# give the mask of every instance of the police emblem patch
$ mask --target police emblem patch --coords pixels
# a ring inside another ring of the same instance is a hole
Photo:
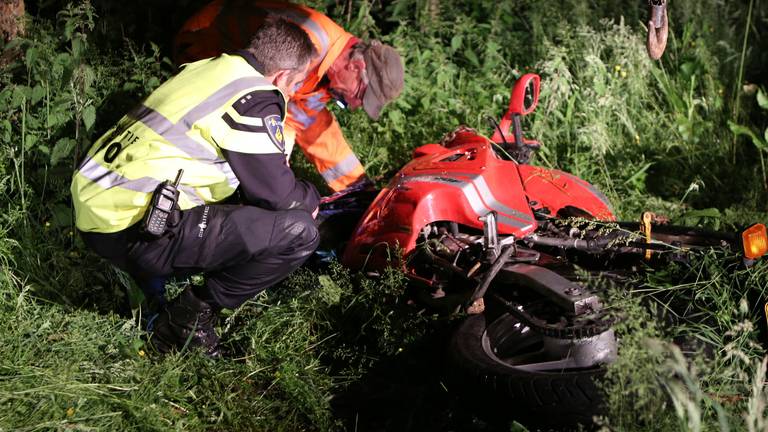
[[[272,142],[283,152],[285,151],[285,145],[284,138],[283,127],[281,119],[279,115],[271,115],[264,118],[266,128],[269,136]]]

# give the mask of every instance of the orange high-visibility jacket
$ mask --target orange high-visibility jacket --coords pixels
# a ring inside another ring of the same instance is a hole
[[[280,16],[300,26],[306,31],[313,43],[319,56],[311,65],[309,74],[289,103],[285,131],[287,148],[291,146],[290,138],[295,136],[295,141],[334,191],[342,190],[365,175],[363,167],[344,137],[336,118],[326,107],[331,98],[327,85],[321,82],[326,72],[348,44],[354,41],[354,37],[323,14],[308,7],[282,2],[235,0],[214,0],[187,21],[177,35],[174,45],[174,56],[178,65],[246,47],[252,35],[268,15]]]

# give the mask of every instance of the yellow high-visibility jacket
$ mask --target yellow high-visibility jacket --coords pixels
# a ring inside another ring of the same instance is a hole
[[[108,233],[120,231],[141,220],[150,202],[152,193],[162,181],[174,179],[179,169],[184,169],[180,187],[179,207],[184,210],[198,205],[222,201],[234,193],[240,183],[221,150],[252,154],[266,154],[286,150],[278,145],[283,143],[282,124],[285,114],[267,119],[240,116],[236,108],[238,103],[246,103],[253,91],[279,91],[241,56],[223,54],[218,57],[191,63],[157,89],[138,107],[124,117],[94,144],[74,175],[71,188],[76,214],[76,226],[80,231]]]

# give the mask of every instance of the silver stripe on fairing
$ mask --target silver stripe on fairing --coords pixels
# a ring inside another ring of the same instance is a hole
[[[498,213],[504,213],[520,219],[531,224],[535,221],[528,215],[505,205],[495,198],[482,174],[476,173],[468,173],[454,172],[451,174],[470,178],[478,189],[483,199],[489,207]],[[499,215],[499,217],[503,217],[505,215]]]
[[[152,193],[162,181],[149,177],[143,177],[131,180],[121,175],[102,166],[92,158],[88,158],[84,162],[78,172],[84,177],[100,185],[102,188],[107,189],[114,187],[145,193]],[[178,188],[184,192],[191,201],[198,205],[204,204],[204,200],[200,198],[192,187],[182,185]]]
[[[483,202],[480,195],[471,182],[451,177],[434,175],[420,175],[416,176],[404,177],[400,181],[407,182],[417,182],[440,183],[455,187],[461,190],[475,213],[479,217],[484,216],[489,213],[489,210]],[[524,230],[531,227],[532,223],[525,223],[508,217],[502,214],[498,214],[499,210],[492,207],[491,211],[497,211],[497,220],[503,224]]]
[[[488,206],[502,213],[508,214],[517,218],[519,218],[525,221],[532,222],[532,218],[529,216],[519,211],[506,206],[495,198],[488,186],[483,176],[478,174],[471,177],[483,197]]]
[[[358,159],[354,153],[352,153],[334,166],[320,173],[324,180],[329,183],[352,172],[360,163]]]

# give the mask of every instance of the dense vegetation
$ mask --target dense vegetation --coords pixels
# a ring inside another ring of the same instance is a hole
[[[66,3],[56,0],[27,4],[31,22],[26,35],[3,48],[17,51],[16,61],[0,68],[0,375],[0,430],[96,429],[179,430],[485,430],[491,427],[463,406],[434,370],[441,360],[441,340],[452,324],[405,303],[403,277],[393,270],[374,283],[335,265],[321,271],[301,270],[284,283],[228,315],[221,328],[232,356],[213,362],[192,351],[160,358],[144,346],[137,305],[140,297],[128,278],[88,251],[74,233],[68,187],[75,161],[107,127],[175,70],[168,58],[171,34],[201,1],[119,3],[95,0]],[[407,74],[405,94],[374,124],[361,112],[336,114],[370,174],[382,183],[406,161],[415,145],[436,141],[462,123],[488,132],[485,116],[499,117],[514,79],[529,70],[543,75],[541,104],[525,124],[544,145],[534,163],[569,171],[594,183],[608,195],[624,220],[635,219],[643,209],[665,214],[678,223],[734,230],[754,221],[768,222],[768,9],[764,1],[676,0],[670,4],[672,34],[662,62],[648,60],[644,46],[645,2],[564,0],[476,1],[400,0],[389,2],[315,0],[307,3],[327,12],[359,37],[378,37],[397,47],[405,58]],[[613,305],[623,315],[621,357],[608,373],[609,410],[599,424],[615,430],[764,430],[766,423],[764,302],[768,285],[768,263],[735,271],[714,254],[703,258],[683,284],[677,268],[649,275],[642,288],[618,296]],[[293,164],[308,177],[318,179],[298,154]],[[672,326],[657,321],[661,310],[671,311]]]

